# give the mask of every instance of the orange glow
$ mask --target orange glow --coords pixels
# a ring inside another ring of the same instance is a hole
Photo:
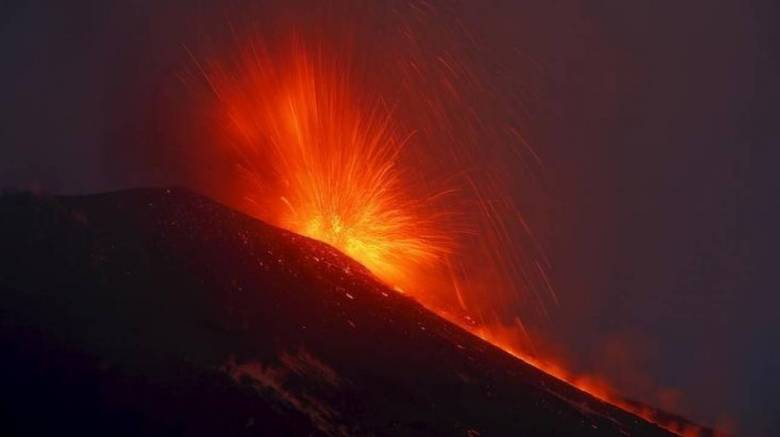
[[[403,183],[398,163],[405,141],[392,126],[390,114],[379,101],[367,102],[368,110],[361,110],[358,103],[361,98],[350,86],[349,76],[338,70],[336,60],[324,59],[322,54],[314,58],[297,42],[289,55],[272,60],[256,48],[245,54],[245,77],[233,77],[224,70],[216,71],[209,76],[212,87],[221,100],[223,115],[232,135],[230,141],[240,158],[239,167],[251,186],[246,196],[250,213],[279,226],[330,244],[360,262],[388,284],[409,289],[414,283],[413,273],[420,266],[430,266],[438,262],[451,246],[451,241],[438,227],[444,214],[433,209],[430,204],[436,195],[413,195]]]
[[[675,434],[686,437],[697,437],[705,434],[704,430],[695,424],[668,419],[660,416],[658,411],[643,405],[628,402],[617,394],[604,379],[594,375],[579,375],[571,373],[555,361],[528,354],[517,348],[516,344],[513,340],[514,332],[510,329],[499,326],[489,326],[471,327],[467,324],[450,317],[444,312],[439,314],[484,340],[494,345],[515,357],[553,376],[602,401],[618,407]],[[715,436],[722,435],[716,431]]]
[[[379,100],[361,91],[347,58],[296,42],[280,53],[249,43],[234,64],[210,64],[203,70],[218,101],[217,117],[224,130],[220,139],[234,157],[242,181],[233,187],[245,201],[241,209],[265,221],[334,246],[362,264],[392,288],[413,297],[433,312],[514,356],[594,396],[658,424],[662,422],[651,409],[637,407],[622,400],[598,377],[573,375],[560,364],[528,352],[531,342],[520,319],[507,327],[493,309],[506,295],[526,293],[537,284],[558,300],[545,274],[546,262],[522,255],[509,231],[506,216],[518,222],[531,240],[535,239],[502,186],[502,177],[491,173],[481,178],[463,172],[462,177],[449,177],[449,184],[434,184],[416,177],[412,170],[425,174],[428,163],[417,162],[418,168],[408,169],[411,161],[405,154],[410,147],[420,147],[410,132],[401,132],[392,112]],[[699,431],[673,422],[661,425],[672,432],[695,436]],[[442,148],[452,155],[463,154],[456,144],[425,146]],[[441,61],[448,71],[455,71],[454,62]],[[514,128],[510,133],[528,147]],[[446,185],[444,189],[430,190],[423,187]],[[463,169],[453,168],[454,175]]]

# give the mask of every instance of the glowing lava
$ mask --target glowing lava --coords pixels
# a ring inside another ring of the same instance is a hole
[[[404,182],[398,163],[405,141],[392,126],[390,114],[379,101],[367,101],[351,89],[348,69],[319,53],[313,56],[299,43],[294,43],[288,55],[274,59],[254,46],[242,59],[243,76],[234,76],[225,69],[214,70],[209,76],[211,85],[222,103],[222,115],[230,128],[232,146],[239,157],[239,165],[250,186],[246,196],[252,214],[276,225],[330,244],[357,260],[390,285],[407,288],[414,282],[413,273],[420,266],[429,266],[439,261],[451,246],[451,241],[439,227],[444,213],[431,208],[435,194],[414,196]],[[361,101],[370,109],[361,111]]]

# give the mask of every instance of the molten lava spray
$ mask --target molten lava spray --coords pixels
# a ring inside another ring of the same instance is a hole
[[[212,72],[209,77],[222,105],[222,115],[230,133],[232,146],[242,175],[249,184],[245,195],[250,213],[276,225],[330,244],[360,262],[385,282],[397,287],[405,288],[415,284],[415,272],[422,267],[429,268],[440,262],[452,247],[452,240],[442,227],[447,215],[434,207],[438,193],[425,194],[413,191],[404,178],[398,159],[410,136],[397,132],[389,112],[380,101],[362,98],[350,86],[349,69],[320,50],[311,54],[300,42],[293,42],[283,56],[272,58],[266,50],[253,45],[243,56],[244,76],[237,77],[224,70]]]
[[[599,378],[570,374],[560,365],[533,352],[533,343],[523,321],[517,315],[508,318],[495,306],[500,294],[524,300],[546,313],[544,302],[558,300],[545,273],[550,266],[541,252],[524,253],[515,230],[520,229],[524,239],[536,243],[506,187],[511,174],[472,168],[481,150],[479,141],[474,149],[462,148],[463,141],[425,143],[433,123],[455,131],[457,120],[421,91],[422,110],[411,117],[400,117],[384,99],[366,91],[347,50],[338,51],[321,43],[307,44],[299,38],[271,49],[252,37],[238,49],[239,54],[206,63],[196,61],[212,92],[218,129],[217,143],[235,166],[235,178],[229,189],[238,192],[243,210],[267,222],[332,245],[358,261],[388,285],[411,296],[436,313],[515,356],[600,398],[658,423],[650,409],[641,409],[618,398]],[[468,76],[468,72],[454,59],[439,57],[431,62],[452,76]],[[406,80],[426,74],[424,61],[413,55],[402,66]],[[538,163],[538,159],[516,128],[508,128],[505,139],[512,139]],[[445,77],[438,82],[452,101],[463,99],[453,81]],[[422,120],[414,129],[405,128],[398,118]],[[461,108],[468,117],[479,122],[479,115]],[[689,431],[668,423],[666,427],[678,432]]]

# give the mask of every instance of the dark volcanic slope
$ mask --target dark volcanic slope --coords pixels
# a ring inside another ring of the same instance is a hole
[[[1,421],[8,434],[107,435],[185,434],[190,435],[483,435],[665,435],[658,427],[596,400],[519,361],[450,324],[380,284],[359,265],[325,245],[267,225],[184,190],[137,190],[84,197],[37,197],[22,194],[0,197],[0,294],[2,390]]]

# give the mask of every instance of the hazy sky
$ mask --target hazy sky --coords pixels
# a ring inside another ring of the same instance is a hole
[[[481,38],[484,75],[510,97],[531,89],[524,129],[544,161],[545,183],[538,210],[528,213],[547,240],[553,265],[552,278],[562,301],[551,313],[550,335],[579,370],[608,373],[627,392],[642,379],[684,392],[679,410],[709,424],[733,420],[742,434],[769,435],[780,428],[780,360],[776,293],[748,280],[752,275],[747,214],[751,149],[773,144],[775,113],[768,96],[777,94],[775,17],[772,6],[750,1],[671,2],[610,0],[599,2],[549,1],[529,2],[444,2],[451,13],[441,20],[459,21]],[[187,58],[184,48],[203,38],[209,27],[224,27],[225,8],[204,1],[138,2],[12,2],[0,7],[0,47],[3,55],[0,134],[0,185],[69,193],[86,193],[124,187],[175,182],[174,171],[149,148],[145,104],[165,94]],[[235,1],[233,11],[251,2]]]

